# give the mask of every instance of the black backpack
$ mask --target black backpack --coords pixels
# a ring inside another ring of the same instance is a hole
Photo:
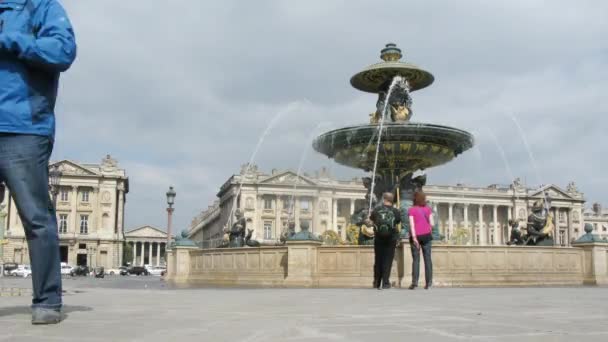
[[[393,208],[382,206],[378,208],[377,207],[375,216],[376,222],[375,221],[376,229],[376,236],[384,238],[390,237],[396,232],[395,225],[396,218]]]

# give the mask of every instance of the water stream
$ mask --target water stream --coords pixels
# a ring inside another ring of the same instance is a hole
[[[378,135],[375,154],[373,170],[372,171],[372,183],[371,183],[369,200],[368,213],[371,214],[373,202],[375,183],[376,179],[377,165],[380,147],[383,130],[387,112],[391,96],[397,84],[403,80],[401,76],[395,76],[392,81],[386,96],[383,110],[382,110],[380,122],[378,130]]]
[[[278,111],[270,121],[260,136],[252,153],[247,164],[243,174],[239,180],[239,185],[236,193],[234,197],[228,221],[229,226],[232,225],[233,221],[234,214],[236,210],[237,205],[237,201],[241,192],[243,183],[242,179],[243,175],[247,174],[250,170],[261,147],[266,138],[272,130],[277,123],[281,120],[283,116],[300,108],[303,102],[291,102],[287,107],[283,109]]]

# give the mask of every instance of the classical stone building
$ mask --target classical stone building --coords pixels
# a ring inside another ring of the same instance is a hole
[[[587,209],[584,213],[584,217],[585,223],[590,223],[593,227],[593,234],[597,234],[602,238],[608,239],[608,209],[604,209],[599,203],[594,203],[591,209]]]
[[[119,168],[117,162],[108,155],[98,164],[88,164],[65,160],[51,163],[51,166],[57,165],[62,174],[57,202],[57,215],[60,244],[61,261],[73,265],[116,267],[122,265],[124,219],[126,196],[129,190],[129,182],[124,169]],[[3,260],[23,264],[29,264],[28,248],[23,226],[7,188],[5,199],[7,212],[5,225],[5,236],[9,243],[4,246]]]
[[[364,199],[366,191],[360,179],[338,180],[330,176],[325,168],[313,175],[306,174],[298,175],[294,172],[273,170],[270,174],[259,171],[257,167],[242,168],[241,174],[231,176],[220,189],[217,200],[192,220],[189,234],[193,240],[201,242],[205,246],[215,246],[223,235],[222,230],[231,214],[234,202],[243,211],[249,228],[254,230],[254,238],[263,241],[275,241],[289,218],[295,220],[297,231],[302,221],[309,221],[313,233],[320,234],[327,230],[335,230],[345,239],[350,216],[357,209],[368,205]],[[458,240],[467,244],[492,245],[505,244],[509,235],[508,220],[512,218],[525,222],[533,202],[546,196],[550,199],[551,211],[556,219],[556,244],[568,245],[583,233],[584,218],[583,213],[584,198],[572,182],[564,189],[554,185],[545,185],[534,188],[527,187],[518,178],[510,185],[492,185],[485,187],[476,187],[460,184],[452,186],[428,185],[424,188],[430,202],[438,214],[440,231],[451,241]]]
[[[147,225],[130,230],[124,233],[126,243],[131,246],[133,253],[132,260],[125,260],[125,262],[135,265],[143,266],[144,265],[151,265],[158,266],[166,264],[165,258],[165,254],[167,239],[167,233],[161,229]]]

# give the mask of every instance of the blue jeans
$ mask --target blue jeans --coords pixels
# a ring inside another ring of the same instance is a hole
[[[0,181],[5,183],[11,194],[19,213],[28,243],[31,266],[33,287],[33,302],[32,307],[40,307],[58,309],[62,307],[62,285],[60,269],[60,262],[59,241],[55,211],[48,190],[48,165],[53,146],[53,142],[49,137],[30,135],[8,134],[0,133]]]

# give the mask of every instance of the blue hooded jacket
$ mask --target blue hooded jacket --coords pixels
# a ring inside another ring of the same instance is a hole
[[[53,139],[55,131],[54,109],[56,100],[60,73],[68,69],[76,57],[76,46],[74,32],[64,9],[57,0],[0,0],[0,133],[29,134],[47,136]]]

